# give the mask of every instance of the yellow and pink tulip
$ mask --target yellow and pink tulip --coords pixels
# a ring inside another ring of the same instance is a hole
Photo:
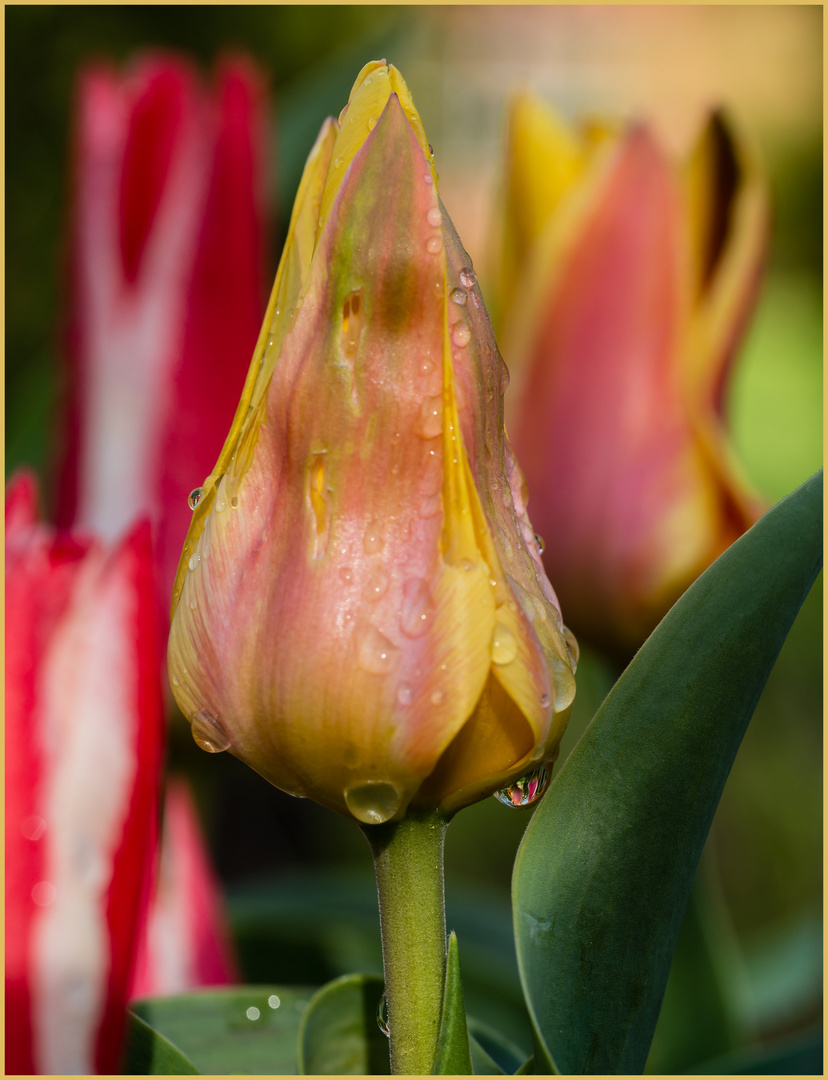
[[[729,368],[756,295],[766,243],[768,194],[753,151],[722,114],[713,114],[687,162],[672,162],[646,125],[587,125],[577,131],[532,96],[517,98],[511,113],[501,229],[495,283],[498,334],[514,378],[506,424],[529,481],[535,525],[549,539],[543,560],[557,587],[567,619],[577,633],[624,653],[638,646],[693,579],[755,520],[764,507],[751,493],[728,447],[722,399]]]
[[[555,756],[574,696],[573,666],[555,594],[545,574],[526,508],[524,480],[503,433],[503,394],[507,377],[470,263],[439,198],[432,155],[409,93],[397,70],[379,61],[362,69],[340,118],[324,123],[301,181],[279,270],[239,407],[217,465],[201,486],[175,584],[168,662],[174,695],[204,749],[228,749],[277,786],[369,824],[401,818],[408,808],[441,806],[448,813],[508,784]]]

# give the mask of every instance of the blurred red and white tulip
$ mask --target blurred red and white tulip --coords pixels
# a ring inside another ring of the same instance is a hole
[[[130,998],[181,993],[200,987],[227,984],[239,980],[230,942],[219,886],[207,853],[197,812],[188,785],[182,780],[171,780],[167,787],[158,876],[138,952],[138,957]]]
[[[35,482],[23,474],[9,485],[6,513],[6,1065],[7,1073],[75,1074],[119,1072],[127,995],[134,963],[138,927],[148,895],[149,874],[155,843],[163,738],[156,621],[149,527],[144,521],[111,548],[82,534],[57,532],[37,521]]]
[[[76,109],[68,342],[70,405],[58,506],[59,524],[91,529],[107,540],[117,536],[139,512],[151,516],[166,610],[180,550],[189,522],[188,493],[213,464],[232,416],[256,340],[264,306],[264,87],[251,65],[239,59],[220,66],[214,91],[204,88],[186,61],[162,56],[144,56],[120,75],[102,66],[88,67],[81,76]]]
[[[749,526],[762,510],[729,453],[722,404],[728,370],[757,292],[767,237],[766,186],[752,150],[722,114],[713,114],[689,160],[681,165],[670,160],[646,125],[569,127],[542,103],[524,96],[516,101],[511,118],[502,232],[495,305],[500,341],[514,378],[507,429],[526,474],[536,527],[549,541],[543,558],[570,624],[578,634],[624,652],[637,647],[692,580]]]

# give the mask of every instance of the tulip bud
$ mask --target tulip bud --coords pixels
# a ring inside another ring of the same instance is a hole
[[[337,123],[327,120],[311,153],[297,195],[286,244],[237,415],[216,467],[201,487],[175,585],[168,660],[173,692],[203,749],[231,751],[277,786],[370,824],[402,818],[408,806],[455,810],[512,782],[555,756],[574,697],[573,667],[555,595],[544,573],[528,516],[523,478],[504,435],[502,398],[507,379],[470,262],[438,197],[431,151],[406,86],[396,69],[379,61],[363,68]]]
[[[764,507],[750,492],[729,452],[722,415],[722,397],[728,368],[755,296],[766,241],[767,201],[764,183],[750,149],[720,114],[712,117],[684,172],[671,162],[647,127],[571,129],[540,103],[524,96],[512,109],[499,284],[500,329],[516,378],[508,427],[532,489],[534,516],[542,532],[557,530],[544,562],[560,588],[564,608],[577,632],[624,653],[638,646],[692,580],[755,520]]]

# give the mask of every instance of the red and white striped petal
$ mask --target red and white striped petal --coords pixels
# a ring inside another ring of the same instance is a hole
[[[111,550],[92,540],[54,534],[44,526],[14,531],[7,552],[6,603],[6,982],[9,1013],[6,1068],[11,1072],[62,1073],[118,1072],[125,1004],[153,848],[162,746],[155,612],[148,524],[142,523]]]

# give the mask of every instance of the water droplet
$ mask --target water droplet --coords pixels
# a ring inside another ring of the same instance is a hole
[[[371,526],[367,531],[364,538],[363,544],[365,552],[369,554],[373,554],[377,553],[383,549],[385,541],[380,532],[376,526]]]
[[[437,705],[442,704],[445,699],[445,692],[441,690],[435,690],[431,695],[430,699],[432,704]]]
[[[430,173],[425,173],[423,176],[424,181],[428,184],[433,184],[433,178]]]
[[[21,833],[24,838],[31,841],[38,841],[42,836],[46,828],[46,822],[42,817],[35,815],[25,818],[21,824]]]
[[[466,304],[468,297],[466,292],[460,288],[455,288],[450,295],[450,299],[456,304],[461,306]]]
[[[405,706],[409,705],[413,699],[413,688],[407,683],[403,682],[398,686],[396,698],[399,704]]]
[[[430,236],[426,242],[426,249],[429,254],[438,254],[441,250],[443,245],[440,237],[436,236]]]
[[[442,219],[441,211],[435,206],[428,210],[426,217],[428,224],[433,227],[437,227],[441,225]]]
[[[201,556],[199,552],[195,552],[190,558],[188,562],[188,566],[191,571],[194,571],[198,566],[201,560]]]
[[[343,583],[347,584],[351,582],[352,578],[352,572],[351,568],[347,566],[344,566],[339,569],[339,576]]]
[[[495,628],[492,643],[492,659],[495,664],[504,665],[511,663],[516,657],[518,650],[517,640],[509,629],[502,624],[498,623]]]
[[[367,124],[369,131],[373,129],[377,122],[376,118],[370,117],[368,120]]]
[[[395,784],[383,781],[366,781],[347,788],[344,792],[344,800],[349,811],[358,820],[367,824],[380,824],[391,819],[401,806],[402,793]]]
[[[194,740],[199,747],[209,753],[216,753],[225,751],[231,746],[231,740],[217,716],[202,708],[193,718],[191,722],[191,732]]]
[[[371,674],[387,674],[396,668],[400,658],[398,649],[387,637],[371,624],[367,624],[360,633],[357,645],[358,664],[367,672]]]
[[[475,284],[477,280],[476,275],[473,269],[469,267],[461,269],[459,276],[459,279],[462,285],[466,288],[472,288]]]
[[[461,559],[460,565],[461,569],[467,572],[471,572],[475,569],[476,563],[472,559],[468,558]]]
[[[217,513],[222,513],[226,508],[226,499],[218,495],[215,502],[215,509]]]
[[[277,995],[273,994],[268,997],[268,1004],[270,1008],[274,1009],[278,1009],[282,1003],[280,999]]]
[[[422,636],[428,628],[435,606],[428,582],[424,578],[412,577],[403,584],[403,601],[400,616],[400,627],[407,636],[414,638]]]
[[[546,765],[542,764],[515,782],[495,793],[495,798],[505,805],[514,808],[521,808],[532,805],[539,800],[548,788],[551,774],[551,767]]]
[[[246,1013],[247,1018],[253,1021],[259,1020],[260,1015],[260,1011],[256,1006],[251,1006],[247,1008]]]
[[[188,494],[188,504],[191,510],[195,510],[202,498],[204,493],[204,487],[196,487]]]
[[[34,885],[31,891],[31,899],[38,907],[48,907],[54,902],[56,895],[56,891],[55,887],[51,882],[45,881],[41,881]]]
[[[343,163],[343,158],[338,156],[334,161],[334,167],[338,169],[342,167]]]
[[[189,608],[192,610],[196,610],[198,605],[196,598],[191,598],[189,602]]]
[[[414,428],[415,433],[424,439],[433,439],[440,435],[443,429],[443,400],[441,394],[423,399],[419,415]]]
[[[372,82],[372,76],[368,75],[364,80],[362,85],[366,86],[366,87],[370,85]]]
[[[390,1038],[390,1027],[387,1014],[387,996],[384,990],[377,1007],[377,1023],[380,1030],[386,1037]]]
[[[539,553],[542,555],[545,549],[545,542],[543,538],[539,534],[535,533],[534,537]]]
[[[547,692],[541,695],[540,702],[541,706],[545,709],[549,707],[551,700],[550,696]]]
[[[345,103],[347,104],[343,107],[338,116],[338,123],[341,125],[347,112],[349,108],[349,103]]]
[[[460,323],[453,328],[452,335],[452,342],[459,347],[465,347],[469,343],[471,336],[471,331],[467,325]]]
[[[564,637],[571,661],[571,667],[573,675],[576,672],[580,654],[578,643],[572,631],[568,628],[564,626],[563,631]]]
[[[374,602],[382,598],[388,590],[390,579],[389,573],[383,565],[377,565],[370,573],[367,580],[364,596],[367,601]]]

